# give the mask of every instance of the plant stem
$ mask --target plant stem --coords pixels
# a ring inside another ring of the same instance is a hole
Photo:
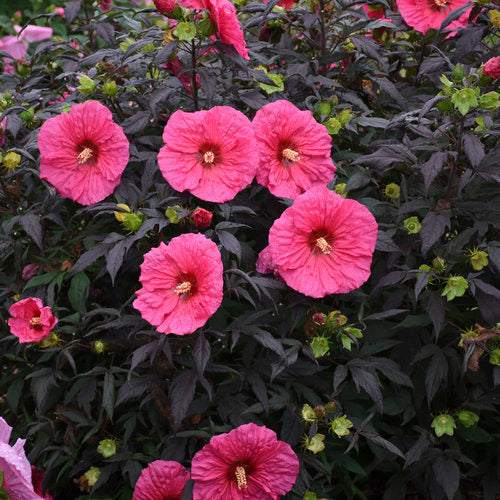
[[[91,19],[88,11],[87,0],[83,0],[83,8],[85,13],[86,23],[88,28],[89,40],[90,47],[91,51],[95,51],[95,46],[94,31],[90,23]]]
[[[449,176],[445,197],[447,200],[450,197],[453,187],[454,180],[456,175],[457,167],[462,155],[463,151],[463,143],[464,121],[464,117],[462,116],[460,121],[458,137],[458,150],[456,159],[452,166]]]
[[[191,43],[191,85],[194,107],[195,111],[199,111],[198,94],[198,88],[196,80],[196,46],[194,40]]]
[[[327,54],[326,45],[327,39],[324,16],[324,0],[320,0],[320,17],[321,39],[321,56],[323,60]],[[323,75],[326,75],[326,66],[325,62],[323,62],[322,71]]]

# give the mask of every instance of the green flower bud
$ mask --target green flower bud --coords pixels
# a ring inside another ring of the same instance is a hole
[[[108,458],[115,455],[116,453],[117,448],[117,444],[116,440],[112,439],[105,439],[100,441],[97,450],[104,458]]]
[[[448,414],[441,414],[436,417],[433,421],[431,425],[434,429],[437,436],[440,437],[444,434],[451,436],[453,436],[454,430],[456,426],[455,422],[452,416]]]
[[[329,115],[331,110],[331,103],[328,101],[323,101],[319,103],[318,110],[318,114],[321,115]]]
[[[337,118],[343,127],[344,126],[348,123],[348,121],[354,116],[351,112],[351,108],[346,108],[341,111],[337,114]]]
[[[131,211],[130,207],[126,204],[121,203],[117,204],[117,207],[125,211],[126,212],[120,211],[115,211],[113,212],[115,217],[118,221],[123,223],[126,219],[127,216]]]
[[[177,26],[173,33],[179,40],[186,41],[190,41],[194,39],[196,35],[196,27],[194,24],[185,22],[180,22]]]
[[[334,117],[331,117],[331,118],[323,124],[326,126],[329,135],[334,135],[338,134],[342,127],[342,125],[338,119]]]
[[[178,214],[183,210],[181,206],[175,205],[177,206],[168,207],[165,213],[165,216],[169,219],[170,223],[174,224],[178,224],[180,221],[178,217]]]
[[[118,92],[118,87],[115,81],[111,80],[103,84],[102,90],[105,95],[110,97],[114,97]]]
[[[460,297],[464,295],[468,287],[468,283],[464,277],[460,276],[450,276],[447,280],[446,285],[442,293],[442,296],[446,296],[448,301],[452,300],[456,297]]]
[[[21,161],[21,156],[17,153],[11,151],[6,154],[3,158],[3,165],[9,170],[13,170],[18,166]]]
[[[126,218],[123,224],[125,228],[133,232],[139,230],[142,225],[144,221],[144,215],[139,211],[136,212],[128,214],[126,214]]]
[[[338,417],[330,421],[330,431],[335,434],[339,437],[345,436],[350,434],[349,429],[353,427],[353,423],[348,419],[347,419],[346,415],[341,416],[343,417]]]
[[[477,249],[473,249],[475,250],[469,251],[469,260],[471,265],[474,270],[479,271],[483,269],[484,267],[488,266],[488,253],[484,251],[480,251]]]
[[[316,336],[312,341],[310,345],[310,346],[313,351],[315,358],[319,358],[325,355],[329,350],[329,345],[328,340],[326,337],[320,336]]]
[[[452,96],[452,102],[457,110],[463,115],[467,114],[470,108],[477,107],[478,103],[476,95],[472,88],[464,88],[454,92]]]
[[[394,183],[390,183],[385,187],[384,194],[387,198],[392,199],[398,199],[400,196],[400,187],[398,184]]]
[[[304,404],[302,409],[301,412],[302,419],[306,422],[311,423],[317,420],[317,416],[316,413],[312,407],[308,404]]]
[[[446,269],[446,264],[444,259],[440,257],[437,257],[433,259],[432,263],[432,267],[434,271],[438,274],[442,274]]]
[[[97,354],[103,354],[108,348],[107,344],[101,340],[96,340],[95,342],[94,340],[93,347],[94,349]]]
[[[101,473],[100,469],[96,467],[91,467],[84,475],[87,480],[89,486],[94,486],[98,480]]]
[[[419,217],[414,217],[416,216],[405,219],[403,223],[404,228],[408,231],[409,234],[418,234],[421,229],[421,224],[418,218]]]
[[[493,111],[497,109],[500,105],[500,93],[492,91],[482,95],[479,100],[479,104],[482,108]]]
[[[305,441],[305,448],[315,454],[325,449],[324,441],[325,437],[325,435],[319,433],[314,435],[311,439],[306,438]]]
[[[496,348],[491,351],[489,359],[489,363],[493,365],[500,366],[500,348]]]
[[[21,112],[19,116],[23,121],[28,122],[32,120],[35,114],[35,111],[33,107],[28,108],[30,109]]]
[[[458,422],[459,420],[460,424],[467,428],[472,426],[478,422],[479,418],[479,416],[475,413],[470,411],[464,410],[463,410],[457,413]]]
[[[94,92],[96,87],[96,83],[89,77],[86,75],[82,75],[79,79],[80,84],[77,88],[78,91],[83,94],[90,94]]]
[[[345,198],[347,195],[346,189],[347,185],[346,183],[339,183],[335,185],[334,190],[335,193],[341,195]]]

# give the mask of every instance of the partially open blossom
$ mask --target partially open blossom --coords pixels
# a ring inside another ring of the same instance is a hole
[[[278,100],[263,107],[256,113],[253,124],[260,155],[257,173],[257,182],[269,189],[272,194],[282,197],[295,198],[311,187],[317,185],[326,185],[333,179],[336,168],[331,158],[331,138],[325,126],[317,122],[310,111],[301,111],[288,101]]]
[[[174,461],[156,460],[143,469],[135,486],[132,500],[182,500],[183,491],[186,483],[190,477],[190,473],[179,463]]]
[[[195,209],[191,215],[191,219],[193,223],[196,227],[201,229],[209,227],[212,221],[213,213],[209,211],[199,207],[199,208]]]
[[[103,105],[96,101],[87,101],[71,107],[69,113],[63,113],[44,122],[38,136],[38,145],[41,157],[40,170],[40,177],[51,183],[59,192],[62,197],[70,198],[84,205],[88,205],[99,202],[112,193],[120,181],[122,173],[128,163],[129,155],[129,143],[121,127],[114,122],[110,111]]]
[[[109,11],[111,7],[112,0],[101,0],[98,4],[102,11]]]
[[[485,63],[483,71],[483,75],[490,76],[491,76],[495,79],[496,79],[500,78],[500,56],[496,56],[498,57],[491,58]]]
[[[56,7],[53,12],[56,14],[64,17],[65,13],[65,9],[62,7]]]
[[[178,4],[175,0],[153,0],[154,4],[157,9],[161,14],[170,13],[171,13]]]
[[[377,238],[378,225],[369,210],[355,200],[345,199],[322,186],[312,188],[296,199],[293,205],[285,210],[279,219],[274,222],[269,234],[269,246],[272,259],[284,281],[292,288],[306,295],[317,298],[334,293],[346,293],[361,286],[370,277],[370,267]]]
[[[28,281],[37,274],[40,267],[39,265],[32,263],[27,265],[23,268],[22,275],[23,282],[24,281]]]
[[[52,314],[51,307],[44,307],[42,302],[39,298],[32,297],[15,302],[10,308],[9,313],[14,317],[7,320],[12,334],[18,337],[20,343],[37,342],[41,341],[49,335],[52,328],[57,324],[58,320]]]
[[[442,23],[450,12],[464,5],[469,0],[397,0],[397,6],[399,11],[405,22],[416,30],[424,34],[430,29],[439,29]],[[466,26],[472,6],[456,20],[451,22],[446,29],[453,30]]]
[[[169,184],[178,191],[187,190],[204,201],[224,202],[232,199],[253,180],[258,166],[258,152],[251,123],[243,113],[228,106],[218,106],[207,110],[190,113],[179,110],[172,115],[164,129],[163,139],[166,144],[162,147],[158,156],[158,161],[161,172]]]
[[[24,449],[25,439],[18,439],[14,445],[10,446],[9,442],[12,429],[2,417],[0,417],[0,470],[3,474],[2,488],[7,493],[9,500],[43,500],[43,498],[35,492],[32,480],[32,471],[31,466],[26,456]],[[51,499],[50,494],[46,499]]]
[[[220,253],[215,243],[201,234],[188,233],[171,239],[168,245],[161,243],[159,247],[151,249],[144,257],[140,278],[143,287],[137,291],[133,306],[141,312],[143,318],[155,326],[159,332],[182,335],[191,333],[203,325],[217,310],[222,302],[223,290],[223,267]]]
[[[299,470],[299,463],[296,455],[288,443],[277,440],[275,432],[265,427],[250,423],[238,427],[230,432],[212,437],[209,443],[196,453],[192,461],[191,475],[195,482],[192,500],[226,500],[276,500],[290,491],[294,484]]]

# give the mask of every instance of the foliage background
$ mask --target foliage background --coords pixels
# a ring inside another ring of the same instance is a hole
[[[275,198],[255,182],[228,204],[211,204],[172,190],[159,174],[156,160],[164,125],[176,109],[194,110],[194,99],[163,64],[175,55],[189,69],[189,45],[163,42],[164,21],[152,10],[119,1],[108,14],[89,2],[94,47],[78,1],[66,4],[66,19],[41,17],[39,23],[51,22],[59,36],[30,48],[30,61],[15,73],[0,76],[3,109],[8,131],[3,153],[13,149],[23,156],[19,168],[2,171],[0,181],[1,347],[0,412],[27,441],[30,462],[46,470],[45,483],[56,500],[71,498],[129,499],[140,470],[155,458],[178,460],[189,467],[191,457],[214,435],[250,421],[272,428],[295,449],[301,461],[300,473],[290,498],[302,498],[307,490],[325,498],[494,498],[499,486],[497,387],[500,373],[485,354],[480,357],[477,372],[468,368],[471,357],[495,347],[494,340],[465,349],[458,344],[465,329],[477,333],[476,324],[491,330],[500,319],[500,292],[495,285],[500,269],[498,162],[500,156],[498,110],[478,103],[462,114],[444,94],[443,85],[451,95],[467,86],[482,95],[495,90],[493,79],[481,76],[480,65],[499,52],[498,31],[487,14],[498,5],[484,2],[474,10],[475,23],[451,39],[437,29],[423,35],[408,29],[397,12],[389,13],[392,23],[370,21],[358,5],[345,1],[320,3],[304,2],[289,12],[251,1],[238,7],[252,59],[248,64],[231,47],[215,42],[217,50],[201,58],[195,72],[200,76],[199,108],[229,104],[251,117],[266,103],[282,98],[313,112],[318,120],[340,129],[333,136],[332,156],[338,168],[335,184],[345,183],[345,193],[373,211],[380,229],[370,280],[359,291],[312,300],[255,271],[256,254],[266,246],[268,229],[292,201]],[[87,208],[59,197],[55,190],[39,179],[36,135],[43,121],[60,112],[66,103],[50,102],[78,84],[82,72],[97,82],[92,94],[71,90],[66,104],[97,98],[109,107],[131,142],[131,159],[118,188],[107,200]],[[187,218],[198,205],[214,212],[212,227],[203,232],[220,246],[225,270],[224,304],[201,331],[182,337],[157,333],[131,306],[144,253],[175,236],[195,230]],[[20,345],[7,329],[8,307],[19,297],[38,296],[57,312],[60,343],[48,347]],[[348,350],[344,346],[345,330],[329,333],[329,353],[316,359],[309,343],[320,333],[311,315],[339,310],[364,336]],[[304,404],[325,405],[331,400],[337,405],[333,415],[346,415],[355,424],[348,436],[338,438],[321,425],[305,426],[299,415]],[[479,423],[467,428],[458,423],[452,436],[437,437],[430,424],[439,413],[454,415],[463,408],[479,414]],[[146,220],[136,233],[125,229],[112,215],[119,202],[143,213]],[[442,295],[448,277],[458,275],[468,279],[465,294],[449,302]],[[81,493],[75,481],[93,465],[101,469],[100,479],[90,492]],[[326,449],[315,456],[300,445],[303,435],[326,434]],[[468,249],[488,251],[489,264],[481,270],[472,269]],[[117,439],[118,453],[106,460],[96,450],[103,438]],[[27,263],[40,264],[39,275],[24,283],[20,274]],[[417,216],[422,224],[419,234],[408,234],[403,220]],[[103,94],[103,83],[115,80],[120,92],[114,97]],[[383,193],[391,182],[400,185],[400,196],[392,200]],[[178,205],[180,224],[171,224],[164,211]],[[47,4],[33,2],[32,14],[43,12]],[[432,263],[435,256],[445,259],[445,270]],[[94,341],[103,341],[108,348],[99,354]],[[271,79],[256,67],[261,65],[276,76]],[[451,85],[439,80],[445,72]]]

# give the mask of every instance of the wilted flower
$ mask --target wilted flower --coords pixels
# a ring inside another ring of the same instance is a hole
[[[466,279],[461,276],[450,276],[447,280],[445,287],[441,295],[447,297],[447,301],[452,301],[455,297],[459,297],[463,296],[468,287],[468,283]]]
[[[323,441],[325,440],[325,435],[318,433],[317,433],[310,439],[306,437],[305,440],[304,445],[306,449],[316,454],[321,451],[325,450],[325,445]]]
[[[483,75],[490,76],[496,79],[500,78],[500,56],[496,56],[498,57],[490,58],[485,64],[483,70]]]
[[[92,467],[87,471],[86,471],[84,475],[90,487],[94,486],[97,482],[101,474],[100,468],[96,467]]]
[[[38,273],[40,266],[36,264],[32,263],[31,264],[27,264],[23,269],[22,274],[22,280],[26,282],[30,280],[32,278]]]
[[[295,198],[313,186],[325,185],[333,179],[336,168],[331,158],[331,138],[324,126],[316,121],[310,111],[301,111],[288,101],[279,100],[264,106],[258,110],[253,120],[253,124],[260,154],[259,165],[257,172],[257,182],[268,188],[270,192],[276,196]]]
[[[120,181],[122,173],[128,163],[129,155],[129,143],[121,127],[114,122],[110,111],[103,105],[95,101],[88,101],[71,107],[70,111],[49,119],[42,125],[38,138],[38,145],[41,157],[40,177],[51,183],[59,192],[62,197],[70,198],[84,205],[88,205],[99,202],[112,193]]]
[[[3,164],[7,170],[13,170],[18,166],[21,161],[21,156],[17,153],[11,151],[6,154],[3,158]]]
[[[20,343],[37,342],[41,341],[49,335],[52,328],[57,324],[58,320],[52,314],[51,307],[44,307],[42,302],[39,298],[32,297],[15,302],[10,308],[9,313],[14,317],[7,320],[12,334],[18,337]]]
[[[472,426],[476,424],[479,420],[479,416],[475,413],[471,411],[463,410],[462,410],[456,414],[457,418],[460,424],[467,428]]]
[[[132,500],[182,500],[183,491],[186,483],[190,479],[190,474],[180,463],[173,461],[158,460],[149,463],[147,467],[142,470],[139,478],[135,486]]]
[[[216,244],[201,234],[188,233],[171,239],[168,245],[161,243],[159,247],[151,249],[144,257],[140,278],[143,287],[136,292],[137,297],[133,303],[134,307],[140,311],[144,319],[156,327],[159,332],[182,335],[191,333],[205,324],[221,305],[223,293],[222,264],[221,256]]]
[[[297,198],[292,206],[286,209],[274,223],[269,232],[269,246],[272,259],[284,281],[292,288],[306,295],[317,298],[334,293],[346,293],[361,286],[370,277],[370,267],[377,237],[378,226],[373,216],[368,209],[355,200],[345,199],[329,190],[324,186],[315,186]]]
[[[391,183],[386,186],[384,190],[384,194],[387,198],[392,199],[398,199],[400,196],[400,186],[395,183]]]
[[[405,219],[403,223],[404,228],[408,231],[409,234],[416,234],[419,232],[421,228],[421,224],[418,218],[418,217],[417,218],[416,216]]]
[[[353,423],[348,419],[346,415],[336,418],[330,421],[330,431],[334,433],[339,437],[351,434],[350,433],[349,429],[353,427]]]
[[[170,185],[178,191],[187,190],[197,197],[206,201],[219,202],[229,201],[252,182],[258,166],[258,152],[251,123],[243,113],[228,106],[217,106],[207,111],[198,111],[190,114],[179,109],[171,116],[163,132],[163,139],[165,143],[158,154],[158,161],[161,173]]]
[[[302,420],[309,423],[313,422],[317,420],[317,416],[316,413],[312,407],[308,404],[304,404],[302,409],[301,412]]]
[[[212,222],[213,213],[209,211],[199,207],[193,211],[191,215],[191,219],[193,223],[197,228],[201,229],[208,228]]]
[[[484,267],[488,266],[488,253],[484,251],[481,251],[476,248],[473,250],[469,250],[469,260],[471,265],[474,270],[479,271],[483,269]]]
[[[116,440],[112,439],[105,439],[100,441],[97,450],[104,458],[108,458],[115,455],[116,454],[117,444]]]
[[[299,469],[299,461],[288,443],[277,440],[275,432],[265,427],[250,423],[238,427],[230,432],[212,437],[209,443],[196,453],[192,461],[191,476],[195,482],[192,500],[223,499],[235,500],[277,498],[289,492],[294,485]]]
[[[454,430],[456,427],[455,421],[451,415],[444,413],[446,414],[441,414],[434,418],[433,423],[432,421],[431,427],[434,428],[436,434],[439,438],[444,434],[451,436],[453,436]]]

